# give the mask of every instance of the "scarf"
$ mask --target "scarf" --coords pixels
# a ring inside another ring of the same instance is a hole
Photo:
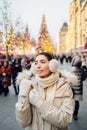
[[[40,92],[43,99],[44,100],[48,101],[52,103],[54,98],[57,85],[59,78],[59,74],[57,71],[56,73],[52,73],[49,77],[45,78],[41,78],[36,75],[36,79],[38,88],[39,93]]]

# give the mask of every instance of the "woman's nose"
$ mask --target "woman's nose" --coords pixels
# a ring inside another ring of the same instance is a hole
[[[37,66],[38,69],[39,67],[40,69],[41,65],[38,61]]]

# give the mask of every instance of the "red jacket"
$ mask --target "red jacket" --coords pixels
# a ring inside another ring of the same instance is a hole
[[[6,87],[10,86],[11,84],[11,76],[12,72],[11,71],[11,67],[9,65],[8,67],[2,66],[1,68],[2,80],[2,85]],[[7,81],[5,82],[3,82],[3,76],[4,78],[3,73],[5,73],[7,78]]]

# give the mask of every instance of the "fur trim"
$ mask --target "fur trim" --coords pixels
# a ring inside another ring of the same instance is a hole
[[[16,85],[19,86],[20,82],[24,79],[31,79],[31,77],[33,77],[35,75],[36,71],[35,70],[35,66],[33,62],[30,69],[31,70],[26,70],[26,69],[21,72],[19,72],[17,77],[16,80]]]
[[[72,83],[72,87],[73,86],[78,84],[78,77],[75,75],[71,73],[64,70],[63,71],[59,71],[60,77],[64,77],[68,83],[69,82],[71,85]]]
[[[31,72],[32,71],[27,70],[23,70],[23,71],[18,73],[18,75],[16,79],[16,85],[19,86],[20,82],[24,79],[30,79],[31,75],[32,75]]]

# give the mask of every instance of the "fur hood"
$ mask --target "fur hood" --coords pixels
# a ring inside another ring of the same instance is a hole
[[[60,77],[64,77],[68,83],[69,82],[71,85],[72,86],[74,86],[78,84],[78,77],[76,75],[64,70],[60,70],[59,73]]]
[[[36,72],[35,71],[34,63],[33,62],[30,70],[28,70],[26,69],[21,72],[19,72],[17,77],[16,80],[16,85],[19,86],[20,82],[24,79],[26,79],[31,80],[32,76],[33,78]]]

